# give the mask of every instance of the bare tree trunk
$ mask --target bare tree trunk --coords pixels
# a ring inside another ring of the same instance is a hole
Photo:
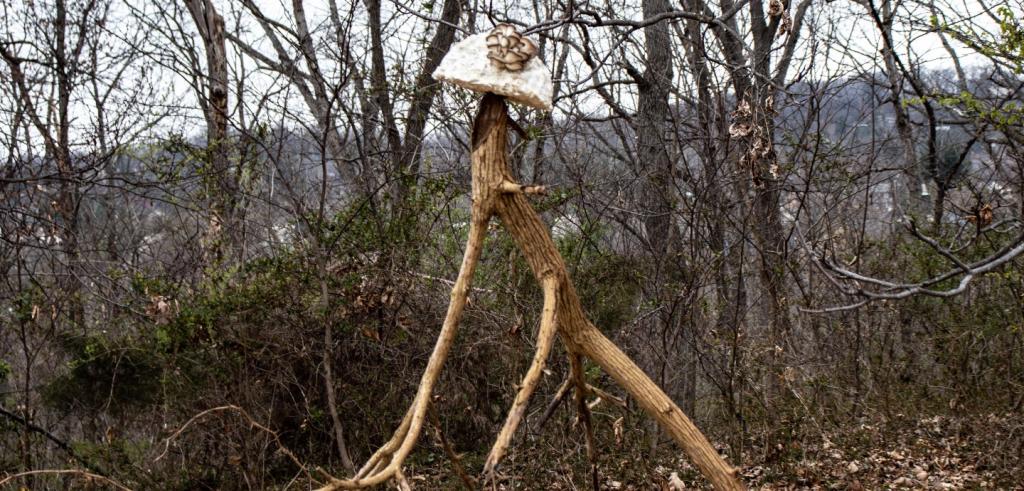
[[[436,95],[440,90],[440,83],[433,80],[432,75],[455,40],[456,27],[462,14],[463,1],[459,0],[445,0],[442,8],[441,21],[437,24],[435,33],[427,47],[423,64],[415,80],[415,91],[405,119],[405,134],[400,138],[387,81],[383,49],[380,0],[365,0],[370,20],[372,69],[371,76],[373,90],[382,118],[391,154],[394,182],[390,188],[392,204],[399,204],[416,181],[419,171],[420,151],[428,117]]]
[[[743,269],[745,242],[731,236],[725,218],[729,212],[728,200],[736,198],[730,195],[728,186],[722,185],[727,176],[728,144],[718,144],[728,135],[726,112],[721,106],[721,99],[713,97],[713,88],[706,43],[700,24],[695,20],[687,20],[685,33],[688,62],[696,82],[697,100],[698,133],[704,178],[707,182],[704,206],[708,215],[709,241],[713,252],[723,258],[715,273],[715,294],[719,308],[714,329],[719,335],[731,340],[727,345],[731,351],[719,355],[717,362],[720,372],[716,385],[719,389],[723,404],[735,425],[730,444],[733,459],[737,461],[741,456],[744,443],[744,428],[742,375],[737,372],[742,363],[740,342],[747,303],[747,290]],[[701,13],[704,6],[703,0],[687,0],[685,7],[688,11],[697,14]]]
[[[68,301],[70,317],[74,326],[85,329],[85,311],[79,267],[81,259],[78,228],[78,209],[80,201],[78,178],[72,158],[69,141],[70,123],[69,107],[73,88],[71,69],[77,64],[75,60],[70,60],[66,45],[68,28],[67,7],[65,0],[58,0],[56,4],[55,32],[56,42],[55,65],[57,81],[57,97],[56,146],[50,150],[51,156],[56,162],[61,179],[57,203],[57,214],[60,218],[60,227],[64,252],[67,262],[67,270],[62,289]],[[72,52],[71,56],[77,57],[77,52]]]
[[[662,353],[651,354],[652,364],[662,366],[658,372],[665,373],[666,369],[687,365],[687,360],[694,357],[692,344],[685,341],[681,344],[670,341],[684,338],[682,330],[693,331],[684,325],[686,316],[682,314],[678,297],[685,281],[687,267],[682,256],[679,229],[676,223],[676,205],[678,198],[675,163],[669,152],[672,143],[667,139],[669,111],[669,93],[673,83],[674,61],[673,47],[669,22],[657,22],[644,27],[646,60],[643,74],[632,74],[638,86],[638,108],[634,124],[637,137],[637,146],[635,171],[640,178],[641,185],[638,196],[640,202],[651,269],[644,288],[661,309],[658,315],[650,317],[645,334],[661,340]],[[667,0],[644,0],[642,4],[644,17],[650,18],[673,10]],[[654,425],[650,436],[650,448],[652,456],[656,452],[659,436],[658,426]],[[684,387],[695,384],[695,372],[684,373],[683,394],[689,393]],[[692,410],[693,399],[681,401],[684,406]],[[662,377],[661,384],[668,382]]]
[[[391,91],[387,82],[387,78],[384,53],[381,12],[381,0],[365,0],[368,16],[370,34],[371,66],[370,79],[371,83],[370,92],[381,119],[381,125],[384,129],[393,167],[397,170],[400,164],[398,160],[401,138],[395,118],[394,109],[390,98]]]
[[[668,143],[665,139],[668,114],[668,96],[673,77],[673,59],[672,46],[668,22],[658,22],[644,28],[646,56],[645,72],[637,78],[638,87],[638,110],[635,124],[637,135],[637,170],[646,175],[640,197],[645,208],[644,224],[651,253],[656,264],[668,266],[672,261],[666,259],[669,249],[677,244],[672,204],[675,200],[674,173],[674,164],[668,152]],[[667,0],[643,0],[643,10],[645,17],[652,17],[672,10]]]
[[[895,124],[903,155],[903,164],[906,187],[906,193],[902,205],[903,213],[915,217],[921,217],[925,212],[925,208],[927,193],[926,183],[922,176],[923,170],[917,156],[917,151],[909,114],[907,109],[902,102],[903,80],[896,65],[895,54],[890,50],[883,47],[883,58],[890,91],[890,100],[895,116]],[[891,6],[889,0],[883,0],[881,11],[882,19],[891,17]],[[882,22],[883,36],[891,36],[891,24]]]
[[[205,171],[211,208],[209,228],[206,236],[208,262],[218,263],[226,259],[235,231],[234,209],[237,196],[237,185],[231,167],[229,153],[230,145],[228,137],[228,72],[225,39],[225,25],[223,17],[217,12],[211,0],[184,0],[204,44],[207,65],[206,96],[199,98],[207,124],[207,139],[208,167]]]
[[[54,208],[55,222],[60,238],[60,249],[68,266],[57,281],[68,307],[69,316],[74,326],[85,329],[85,312],[80,266],[78,209],[80,204],[80,189],[79,178],[70,148],[71,117],[69,111],[75,81],[74,72],[79,70],[79,59],[86,35],[88,15],[84,15],[75,27],[79,32],[79,39],[72,43],[72,50],[68,50],[68,18],[67,5],[64,0],[58,0],[55,4],[53,58],[47,61],[55,76],[55,98],[43,101],[51,110],[41,115],[34,100],[33,81],[28,79],[22,67],[22,62],[31,61],[20,57],[5,44],[0,44],[0,55],[8,66],[15,91],[30,121],[42,137],[47,158],[55,162],[60,182]],[[94,2],[82,7],[87,12],[96,7]]]
[[[787,281],[787,267],[788,249],[787,238],[780,214],[782,181],[780,175],[778,157],[774,149],[774,124],[772,110],[766,107],[774,97],[775,89],[772,85],[754,82],[755,89],[749,100],[752,110],[755,131],[748,140],[748,146],[744,164],[749,166],[753,181],[753,205],[750,211],[754,221],[755,237],[758,241],[760,260],[760,279],[766,295],[769,328],[768,335],[770,359],[767,386],[768,399],[780,396],[785,350],[791,326]]]
[[[445,0],[442,9],[441,22],[437,23],[435,33],[426,49],[426,57],[415,82],[416,91],[405,120],[406,128],[399,160],[402,166],[399,171],[404,175],[410,176],[411,180],[403,179],[399,182],[415,183],[416,176],[419,172],[420,156],[426,124],[436,95],[440,90],[441,84],[433,79],[432,75],[455,40],[455,27],[458,23],[462,13],[463,0]]]
[[[890,85],[891,99],[896,117],[896,125],[903,148],[909,187],[919,187],[919,190],[909,189],[908,206],[911,216],[923,216],[926,212],[927,196],[926,171],[931,171],[932,176],[937,176],[936,123],[935,112],[928,94],[918,78],[905,65],[895,50],[892,34],[892,27],[894,14],[891,0],[882,0],[880,8],[875,5],[874,0],[869,0],[864,3],[881,34],[883,55]],[[902,95],[904,83],[908,83],[921,101],[927,117],[928,129],[924,159],[917,159],[917,146],[914,140],[909,112],[904,106]],[[937,193],[936,199],[945,199],[945,193]],[[941,209],[943,203],[936,203],[933,209]],[[936,228],[940,227],[941,221],[935,223]]]

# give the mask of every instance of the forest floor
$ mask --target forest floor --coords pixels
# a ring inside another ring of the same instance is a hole
[[[898,489],[970,490],[981,489],[1024,489],[1024,423],[1018,414],[1005,413],[968,417],[937,416],[920,419],[897,417],[882,424],[862,423],[831,431],[822,431],[813,442],[792,442],[774,464],[752,465],[742,470],[745,482],[753,489],[834,489],[857,490]],[[664,468],[661,490],[702,489],[701,481],[690,465],[680,461],[678,472]],[[672,472],[676,472],[677,479],[672,479]]]
[[[750,489],[779,490],[873,490],[894,489],[963,490],[996,489],[1024,490],[1024,420],[1020,414],[1004,413],[953,417],[941,416],[910,418],[900,415],[883,422],[865,422],[829,429],[822,429],[797,441],[776,444],[773,452],[751,453],[741,472]],[[605,452],[599,459],[600,488],[606,490],[637,491],[678,491],[686,489],[710,489],[694,467],[682,455],[674,456],[664,451],[653,461],[640,461],[604,448]],[[516,474],[493,489],[590,490],[590,473],[579,465],[586,461],[584,452],[538,457],[544,450],[522,448]],[[410,478],[432,489],[462,489],[443,456],[426,468],[417,469]]]

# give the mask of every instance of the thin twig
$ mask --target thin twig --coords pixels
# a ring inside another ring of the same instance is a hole
[[[455,452],[445,436],[435,409],[432,405],[429,413],[435,432],[435,438],[436,438],[451,462],[453,469],[462,482],[467,491],[475,491],[477,487],[475,480],[467,474],[459,456]]]
[[[585,431],[588,462],[590,463],[592,484],[594,491],[599,491],[599,481],[596,457],[596,445],[593,431],[591,411],[586,401],[586,396],[589,392],[588,385],[585,380],[582,365],[582,358],[579,354],[571,353],[569,356],[570,360],[571,370],[576,389],[575,396],[579,421],[583,424]]]
[[[308,469],[280,440],[278,433],[263,425],[258,422],[246,411],[240,407],[233,405],[226,405],[205,410],[192,417],[165,440],[165,447],[162,453],[154,459],[154,462],[161,460],[167,454],[171,442],[180,435],[191,425],[198,420],[212,413],[226,411],[233,411],[243,416],[250,424],[253,427],[270,434],[272,436],[280,451],[290,458],[300,469],[304,471],[309,479],[313,479]]]
[[[34,424],[19,416],[1,407],[0,408],[0,414],[24,426],[30,431],[40,434],[52,442],[58,447],[70,455],[72,459],[78,462],[86,468],[102,475],[107,474],[101,467],[86,460],[75,451],[72,447],[62,440],[58,438],[46,429]]]
[[[77,475],[86,479],[100,481],[105,483],[117,489],[125,491],[132,491],[130,488],[110,478],[96,474],[81,470],[73,469],[45,469],[41,470],[35,470],[22,472],[8,476],[0,481],[0,487],[16,479],[29,476],[36,475],[57,474],[55,475],[68,474]]]
[[[564,399],[569,390],[572,385],[572,375],[570,373],[559,387],[555,395],[536,424],[537,432],[541,429],[554,413]]]

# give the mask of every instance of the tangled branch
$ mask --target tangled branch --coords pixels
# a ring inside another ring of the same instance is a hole
[[[972,262],[965,262],[952,251],[940,245],[938,241],[921,233],[912,221],[908,228],[912,234],[956,266],[952,269],[918,282],[899,282],[886,280],[855,272],[842,266],[835,259],[826,258],[812,251],[797,224],[797,234],[805,250],[821,273],[843,294],[863,298],[853,303],[817,309],[800,309],[810,313],[827,313],[852,310],[878,300],[899,300],[918,295],[946,298],[955,296],[964,292],[975,279],[1008,263],[1024,253],[1024,232],[1018,235],[1002,248],[980,260]],[[955,287],[944,289],[935,287],[940,283],[958,277],[959,281]]]

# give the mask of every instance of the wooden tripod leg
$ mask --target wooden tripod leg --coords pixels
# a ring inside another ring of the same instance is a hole
[[[569,351],[587,356],[595,362],[637,400],[643,409],[667,430],[706,477],[719,489],[735,490],[744,488],[737,476],[736,470],[729,466],[692,422],[672,401],[635,363],[610,341],[587,319],[567,272],[564,262],[545,225],[522,192],[509,191],[501,194],[495,202],[495,211],[521,251],[538,281],[551,276],[560,278],[556,311],[559,332]],[[477,190],[509,189],[514,191],[514,186],[502,186],[503,182],[512,181],[507,164],[507,138],[508,120],[507,109],[502,98],[488,94],[483,99],[473,135],[473,160],[474,198]]]
[[[485,463],[484,472],[485,476],[491,476],[496,466],[504,455],[528,407],[529,401],[539,382],[556,333],[556,322],[555,313],[556,309],[558,280],[554,278],[547,278],[544,282],[544,305],[537,340],[537,347],[531,364],[525,376],[504,424]]]
[[[468,241],[460,271],[452,291],[448,311],[440,333],[419,385],[415,399],[402,423],[390,441],[376,452],[353,480],[334,480],[320,490],[351,489],[367,487],[380,484],[399,475],[405,459],[415,445],[423,426],[434,388],[455,337],[458,325],[467,301],[473,275],[481,253],[491,213],[484,207],[474,206]]]
[[[465,305],[470,284],[478,260],[490,217],[496,213],[524,256],[535,276],[547,291],[549,281],[555,281],[553,319],[557,319],[557,330],[570,352],[590,358],[632,395],[650,416],[656,419],[673,437],[706,477],[720,490],[745,490],[733,468],[728,465],[691,421],[640,368],[586,318],[561,256],[546,227],[525,197],[530,187],[515,185],[507,166],[507,135],[509,120],[504,98],[488,93],[482,100],[472,133],[472,224],[464,258],[442,329],[422,379],[412,408],[395,435],[352,480],[334,480],[323,489],[358,488],[379,484],[398,475],[405,458],[414,446],[422,428],[433,389],[452,343]],[[546,307],[553,301],[545,298]]]

